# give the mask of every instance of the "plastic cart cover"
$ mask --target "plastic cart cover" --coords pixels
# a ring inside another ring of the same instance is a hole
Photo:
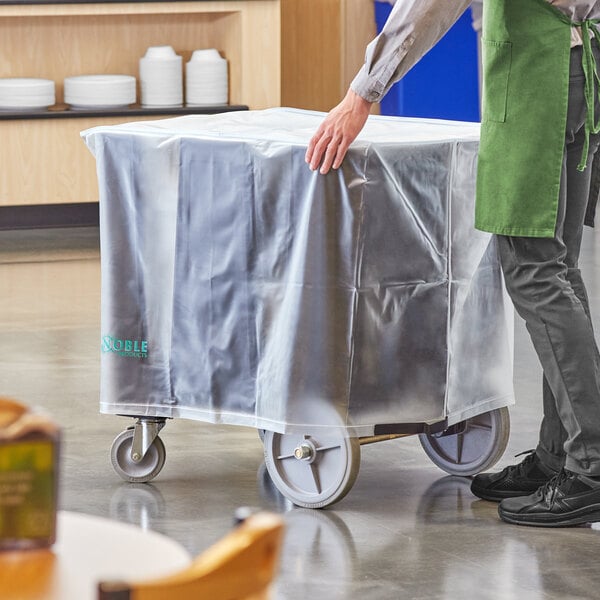
[[[304,158],[308,142],[324,114],[283,108],[205,116],[193,116],[89,129],[81,133],[96,159],[100,191],[102,287],[101,413],[177,417],[257,427],[285,433],[313,427],[341,427],[351,435],[371,435],[380,424],[454,422],[512,403],[513,309],[504,291],[494,238],[473,228],[474,184],[479,131],[478,124],[373,116],[349,151],[342,167],[324,176],[307,168]]]

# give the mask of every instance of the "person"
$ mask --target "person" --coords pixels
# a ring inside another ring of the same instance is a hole
[[[504,521],[524,525],[555,527],[600,521],[600,355],[595,341],[587,295],[578,264],[584,222],[590,225],[594,204],[589,202],[590,189],[598,190],[600,179],[592,166],[600,141],[600,132],[596,65],[600,59],[597,24],[600,19],[600,0],[483,0],[483,80],[482,119],[477,171],[475,227],[495,235],[507,290],[519,315],[524,319],[543,370],[543,415],[537,448],[528,452],[522,461],[499,472],[475,475],[470,488],[477,497],[499,502],[499,515]],[[365,63],[352,82],[343,100],[328,113],[310,140],[305,158],[310,168],[323,174],[340,167],[349,146],[364,126],[372,107],[438,40],[469,6],[469,0],[397,0],[380,34],[367,47]]]

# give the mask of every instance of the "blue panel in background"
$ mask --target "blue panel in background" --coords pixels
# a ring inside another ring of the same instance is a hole
[[[407,73],[403,79],[394,85],[381,102],[381,114],[472,121],[480,121],[479,100],[477,35],[473,29],[471,12],[469,8],[451,29],[421,61]],[[391,5],[385,2],[375,2],[375,8],[378,32],[381,30],[391,10]]]

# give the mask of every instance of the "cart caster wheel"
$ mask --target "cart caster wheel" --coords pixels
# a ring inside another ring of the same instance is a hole
[[[418,436],[425,452],[434,464],[451,475],[468,476],[474,475],[490,468],[501,458],[507,446],[510,430],[509,408],[504,407],[475,416],[461,423],[463,427],[458,433],[449,435],[437,434],[422,434]]]
[[[340,500],[350,491],[357,477],[360,465],[360,446],[359,439],[345,437],[342,432],[319,433],[315,435],[281,434],[265,430],[264,442],[265,465],[276,488],[295,505],[307,508],[323,508]]]
[[[119,434],[114,440],[110,450],[111,464],[118,475],[128,482],[133,482],[142,483],[147,482],[155,478],[163,468],[166,458],[166,451],[162,440],[158,437],[155,438],[145,455],[139,462],[135,463],[131,457],[131,450],[133,442],[134,429],[130,428]]]

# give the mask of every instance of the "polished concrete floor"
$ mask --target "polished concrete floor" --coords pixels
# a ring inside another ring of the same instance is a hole
[[[255,430],[179,420],[170,422],[161,434],[167,449],[167,462],[161,474],[150,484],[127,484],[119,479],[108,462],[112,438],[130,424],[129,419],[98,414],[100,273],[97,229],[74,229],[0,233],[0,393],[47,409],[63,427],[64,440],[60,505],[64,509],[109,517],[161,532],[179,541],[193,555],[203,550],[230,530],[234,510],[241,504],[285,513],[287,530],[280,569],[273,596],[276,600],[337,599],[536,599],[540,598],[599,599],[600,524],[560,530],[522,528],[499,522],[495,504],[476,499],[469,492],[469,480],[445,475],[426,456],[415,437],[363,446],[360,474],[350,493],[337,505],[321,511],[294,508],[271,485],[262,460],[262,445]],[[507,451],[497,468],[510,463],[516,453],[534,447],[541,406],[539,368],[522,324],[517,322],[515,357],[517,404],[511,411],[512,432]],[[600,319],[600,232],[587,231],[584,242],[582,263],[595,313]]]

